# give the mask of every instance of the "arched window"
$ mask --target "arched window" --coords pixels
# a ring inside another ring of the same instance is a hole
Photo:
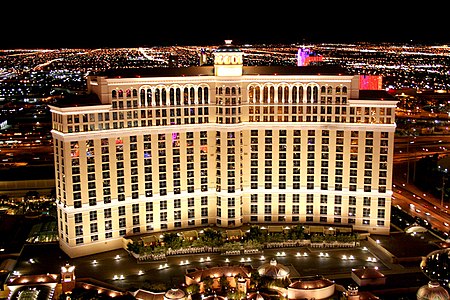
[[[128,88],[125,92],[127,98],[131,98],[131,90],[129,89]]]
[[[231,92],[232,95],[236,95],[236,88],[234,87],[232,87]]]
[[[161,105],[166,106],[167,104],[167,93],[165,88],[162,88],[161,95]]]
[[[254,99],[254,88],[255,87],[251,86],[250,85],[248,95],[249,99],[249,103],[252,103]]]
[[[203,99],[202,88],[200,87],[198,87],[197,90],[198,104],[203,104]]]
[[[319,90],[317,86],[314,86],[313,89],[313,103],[318,103],[318,93],[319,95],[318,90]]]
[[[325,94],[326,92],[326,86],[322,86],[321,89],[321,94]]]
[[[157,88],[155,91],[155,105],[157,106],[161,105],[160,104],[161,93],[160,88]]]
[[[312,102],[312,88],[311,86],[307,86],[306,94],[307,100],[307,102]]]
[[[189,103],[189,97],[188,88],[184,88],[183,93],[183,103],[184,105],[188,105]]]
[[[119,98],[123,98],[123,90],[119,90],[118,92],[118,96]]]
[[[228,87],[225,88],[225,93],[226,95],[230,95],[231,93],[230,88]]]
[[[274,103],[275,91],[275,89],[273,85],[272,87],[271,85],[270,90],[269,97],[270,95],[269,103]]]
[[[181,105],[181,92],[180,88],[176,88],[176,92],[175,90],[176,94],[175,94],[176,96],[176,105]]]
[[[117,98],[117,91],[116,90],[112,90],[112,98],[115,99]]]
[[[347,94],[347,88],[348,87],[344,86],[342,88],[342,94]]]
[[[133,97],[137,97],[137,93],[138,93],[136,89],[133,89],[132,91]]]
[[[298,96],[298,103],[303,102],[304,100],[304,87],[302,86],[299,87]]]
[[[336,94],[340,94],[341,92],[341,87],[339,86],[337,86],[335,92],[336,90]]]
[[[327,94],[332,94],[333,92],[333,90],[332,86],[328,86],[327,89]]]
[[[264,86],[263,91],[263,96],[262,103],[267,103],[268,99],[268,92],[269,94],[268,87],[266,86]]]
[[[277,90],[278,90],[277,93],[278,104],[279,103],[281,103],[283,98],[283,87],[281,86],[279,86]]]
[[[140,91],[140,104],[141,106],[145,106],[145,91],[146,90],[142,89]]]
[[[209,103],[209,89],[210,88],[206,87],[203,89],[204,95],[204,103],[207,104]]]
[[[173,86],[169,91],[170,105],[173,106],[175,105],[175,94]]]
[[[194,87],[191,87],[190,90],[190,96],[189,94],[190,100],[190,104],[195,104],[195,91]]]
[[[147,106],[152,106],[152,91],[151,89],[147,89]]]
[[[283,97],[284,99],[284,103],[288,103],[289,101],[289,87],[287,86],[284,87],[284,92]]]
[[[298,93],[297,88],[298,90],[297,86],[293,86],[292,91],[292,101],[293,103],[297,103],[298,101],[297,96],[298,98]]]
[[[254,100],[255,102],[260,103],[261,101],[261,89],[258,85],[255,89],[255,100]]]

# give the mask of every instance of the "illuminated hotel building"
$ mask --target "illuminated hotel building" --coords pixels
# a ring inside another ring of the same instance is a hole
[[[52,113],[60,247],[72,258],[123,247],[123,236],[151,233],[156,234],[170,230],[199,228],[213,225],[225,228],[237,228],[244,224],[283,225],[304,224],[351,225],[354,230],[389,235],[395,122],[394,113],[397,101],[384,91],[359,90],[359,76],[345,74],[344,70],[330,66],[243,66],[243,51],[228,42],[214,51],[214,65],[177,68],[161,68],[109,70],[88,77],[88,94],[68,96],[51,106]]]

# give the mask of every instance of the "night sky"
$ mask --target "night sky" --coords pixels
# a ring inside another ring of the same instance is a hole
[[[248,3],[228,0],[223,2],[189,1],[178,3],[174,1],[125,1],[117,2],[85,1],[79,0],[50,4],[43,1],[29,4],[23,1],[3,3],[0,36],[0,49],[27,48],[53,48],[144,47],[166,45],[222,45],[225,39],[232,39],[235,44],[277,43],[358,42],[386,42],[436,44],[450,43],[450,34],[447,11],[441,2],[431,0],[414,5],[409,2],[400,8],[391,7],[393,2],[381,0],[348,5],[342,2],[329,4],[316,1],[302,2],[282,1]]]

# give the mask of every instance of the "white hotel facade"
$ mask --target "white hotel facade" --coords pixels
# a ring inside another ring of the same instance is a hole
[[[354,230],[389,235],[396,100],[384,91],[359,90],[359,76],[345,74],[344,70],[328,66],[243,66],[243,51],[228,43],[215,50],[214,66],[112,70],[88,76],[88,94],[64,98],[51,106],[52,114],[60,248],[72,258],[122,248],[123,236],[211,226],[238,228],[245,224],[276,225],[311,224],[352,226]]]

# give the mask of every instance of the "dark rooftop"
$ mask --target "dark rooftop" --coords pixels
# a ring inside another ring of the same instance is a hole
[[[387,91],[383,90],[360,90],[359,93],[359,98],[365,100],[397,100],[394,96],[388,93]]]
[[[61,108],[66,107],[88,106],[95,105],[100,105],[101,103],[100,99],[99,98],[96,94],[90,93],[92,94],[78,94],[68,93],[60,96],[60,97],[54,100],[56,101],[50,104],[50,105]]]
[[[226,43],[223,45],[219,46],[216,50],[216,52],[241,52],[241,50],[236,46],[230,43]]]
[[[195,76],[214,76],[214,66],[193,66],[191,67],[164,67],[146,68],[124,69],[112,69],[100,72],[95,75],[100,76],[104,76],[110,78],[125,78],[158,77],[172,77]],[[347,75],[347,71],[343,67],[332,65],[321,65],[319,66],[314,65],[310,66],[243,66],[243,75]]]

